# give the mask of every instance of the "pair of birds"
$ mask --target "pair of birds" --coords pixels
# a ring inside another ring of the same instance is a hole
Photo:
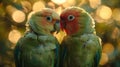
[[[102,51],[100,38],[96,35],[94,27],[95,27],[95,25],[94,21],[90,15],[84,10],[78,7],[69,7],[69,8],[64,9],[60,16],[53,10],[49,8],[46,8],[41,11],[34,13],[31,17],[28,22],[30,30],[19,40],[15,48],[14,54],[16,67],[97,67],[99,63],[101,56],[101,51]],[[57,40],[52,34],[54,32],[59,32],[60,30],[60,29],[65,31],[67,35],[68,36],[65,36],[61,44],[60,46]]]

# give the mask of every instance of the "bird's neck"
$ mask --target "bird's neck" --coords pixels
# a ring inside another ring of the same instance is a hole
[[[94,28],[90,29],[89,29],[81,31],[75,34],[69,35],[68,36],[74,37],[78,37],[85,34],[95,34],[96,36],[96,32]]]
[[[43,32],[38,31],[40,32],[33,31],[31,28],[29,31],[30,32],[38,36],[51,36],[52,34],[51,33],[47,33],[47,34]]]

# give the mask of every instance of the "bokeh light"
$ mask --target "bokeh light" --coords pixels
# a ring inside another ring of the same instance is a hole
[[[12,18],[15,22],[20,23],[24,21],[26,17],[24,12],[23,12],[19,10],[15,11],[14,12],[12,15]]]
[[[21,3],[23,7],[25,13],[27,13],[31,11],[32,9],[32,4],[28,1],[21,1]]]
[[[55,4],[52,2],[48,2],[48,4],[47,4],[49,8],[55,9]]]
[[[44,8],[45,8],[45,5],[43,1],[38,1],[33,4],[33,9],[32,7],[33,11],[39,11]]]
[[[106,20],[111,18],[112,14],[112,11],[110,7],[103,5],[97,8],[97,12],[96,12],[99,17]]]
[[[60,15],[63,9],[61,8],[63,7],[59,7],[54,10]]]
[[[102,53],[101,60],[100,61],[100,65],[105,65],[109,60],[108,55],[106,53]]]
[[[76,2],[75,0],[67,0],[66,2],[61,5],[66,8],[72,6],[74,6]]]
[[[96,8],[101,4],[101,0],[89,0],[89,1],[91,8]]]
[[[0,38],[0,67],[15,67],[14,62],[13,53],[12,53],[16,44],[20,37],[24,35],[23,33],[26,31],[29,31],[28,22],[28,21],[33,13],[47,7],[47,8],[51,8],[57,12],[60,15],[63,10],[68,7],[75,6],[80,7],[86,10],[92,16],[95,21],[96,25],[95,30],[96,28],[96,34],[101,37],[102,41],[102,56],[99,67],[120,67],[120,0],[0,0]],[[54,33],[54,36],[58,39],[59,43],[61,43],[63,39],[64,36],[66,36],[66,33],[62,31],[61,30],[58,34]],[[12,28],[12,30],[11,31],[11,26],[15,26],[17,28]]]
[[[103,47],[103,52],[107,54],[109,54],[113,53],[114,49],[114,46],[110,43],[105,43]]]
[[[26,18],[25,13],[22,11],[18,10],[12,6],[10,5],[9,4],[6,8],[6,9],[8,13],[15,22],[19,23],[23,22]]]
[[[50,0],[56,4],[60,5],[66,2],[66,0]]]
[[[113,15],[112,13],[113,19],[114,19],[118,21],[120,21],[120,8],[115,8],[113,11]]]
[[[12,43],[16,44],[20,37],[21,37],[21,33],[17,30],[14,29],[10,31],[8,38]]]

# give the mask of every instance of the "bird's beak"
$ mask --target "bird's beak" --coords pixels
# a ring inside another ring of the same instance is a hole
[[[60,30],[60,16],[58,14],[52,13],[52,17],[57,20],[54,25],[54,30],[51,32],[55,32],[58,33]]]
[[[54,24],[54,30],[58,33],[60,30],[60,21],[59,20],[55,22],[57,23]]]
[[[54,32],[59,33],[60,29],[60,21],[58,21],[60,20],[56,21],[53,27],[53,30],[51,31],[52,35]]]

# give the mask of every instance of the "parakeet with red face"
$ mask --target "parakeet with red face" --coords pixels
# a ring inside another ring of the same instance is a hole
[[[60,19],[61,29],[65,31],[67,35],[64,38],[61,44],[60,61],[60,67],[97,67],[99,64],[99,60],[100,62],[102,48],[101,46],[101,42],[100,38],[96,35],[95,30],[95,25],[94,21],[90,15],[83,9],[78,7],[71,7],[64,9],[61,14],[60,16],[61,20]]]
[[[52,34],[54,32],[59,32],[60,28],[59,24],[60,18],[58,14],[56,12],[49,8],[44,8],[43,10],[36,12],[33,14],[32,15],[28,22],[29,26],[29,31],[27,31],[25,35],[21,38],[20,39],[17,44],[14,51],[14,54],[16,67],[58,67],[59,55],[59,44],[57,40]]]

